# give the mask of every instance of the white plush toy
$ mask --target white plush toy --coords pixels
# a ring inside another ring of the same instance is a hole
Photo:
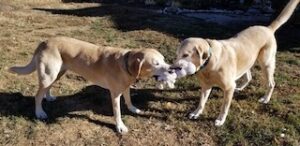
[[[172,70],[171,70],[167,72],[162,73],[164,74],[158,77],[160,78],[157,79],[159,82],[158,81],[156,86],[160,89],[164,89],[165,84],[166,85],[170,88],[172,89],[175,88],[175,85],[174,85],[176,81],[177,76],[175,72]]]
[[[189,62],[185,60],[179,60],[177,64],[175,65],[178,66],[178,69],[175,68],[175,73],[177,74],[177,78],[180,78],[185,76],[194,74],[196,71],[196,66],[191,62]]]
[[[160,82],[157,82],[157,87],[160,89],[164,89],[165,85],[172,89],[176,87],[175,86],[176,78],[180,78],[185,76],[194,74],[196,71],[196,66],[191,62],[184,60],[179,60],[174,67],[174,68],[164,73],[157,79]]]

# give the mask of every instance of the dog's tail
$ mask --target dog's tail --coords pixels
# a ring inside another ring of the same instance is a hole
[[[287,21],[292,15],[297,6],[300,1],[300,0],[290,0],[288,3],[277,18],[271,23],[268,27],[274,31],[274,32],[285,23],[287,22]]]
[[[12,73],[16,73],[20,75],[26,75],[31,73],[35,71],[36,69],[35,57],[34,55],[30,63],[25,66],[15,66],[8,69],[8,71]]]
[[[42,44],[41,42],[35,51],[33,56],[30,62],[30,63],[25,66],[15,66],[8,69],[9,72],[14,73],[21,75],[26,75],[31,73],[35,71],[36,69],[36,56],[42,49],[46,47],[46,43],[44,42],[42,42]]]

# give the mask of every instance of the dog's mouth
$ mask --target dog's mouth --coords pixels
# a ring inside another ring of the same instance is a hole
[[[192,75],[196,73],[197,72],[197,68],[193,63],[193,62],[182,59],[173,64],[170,68],[174,70],[177,75],[177,78],[180,78],[188,75]]]

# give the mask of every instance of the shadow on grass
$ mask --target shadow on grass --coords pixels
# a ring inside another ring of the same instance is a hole
[[[43,107],[45,111],[48,115],[48,119],[44,121],[49,124],[56,122],[57,118],[64,117],[84,119],[95,124],[105,126],[114,130],[115,129],[113,124],[100,121],[92,119],[86,115],[80,115],[71,112],[80,111],[91,111],[97,114],[107,116],[113,116],[112,107],[109,91],[98,86],[88,86],[79,92],[73,95],[63,96],[59,96],[56,100],[51,102],[43,101]],[[24,96],[20,93],[0,93],[0,114],[7,117],[11,116],[24,117],[32,121],[36,120],[34,113],[35,102],[34,97],[30,96]],[[159,92],[181,92],[182,90],[177,89],[164,91],[157,89],[131,89],[132,96],[132,100],[133,104],[142,110],[146,111],[149,107],[148,106],[148,102],[153,101],[174,101],[178,102],[192,99],[167,99],[163,97],[157,97],[152,93]],[[122,97],[121,104],[122,115],[129,115],[141,117],[148,118],[152,117],[160,119],[165,119],[165,117],[150,113],[143,114],[139,115],[131,113],[127,108]],[[165,111],[157,111],[160,112],[167,112]]]
[[[224,28],[218,27],[219,25],[202,21],[200,21],[197,19],[173,15],[165,15],[155,10],[145,9],[143,8],[126,6],[115,4],[102,4],[98,6],[84,8],[74,9],[61,9],[39,8],[32,8],[36,10],[49,12],[53,14],[68,15],[82,17],[108,17],[112,20],[115,28],[124,32],[138,30],[144,30],[149,29],[169,34],[182,39],[190,36],[194,36],[209,37],[218,36],[218,38],[225,38],[234,34],[229,31],[224,32]]]
[[[109,96],[109,91],[96,86],[88,86],[81,91],[73,95],[56,97],[58,98],[54,101],[48,103],[45,99],[43,102],[43,107],[45,111],[48,115],[48,119],[43,121],[48,124],[55,123],[57,118],[61,117],[78,118],[85,119],[90,122],[108,127],[114,130],[115,125],[108,123],[94,120],[85,115],[79,115],[69,112],[80,111],[86,111],[90,110],[98,114],[108,116],[112,116],[111,103]],[[30,120],[35,121],[36,119],[34,114],[35,106],[35,102],[34,97],[30,96],[24,96],[20,93],[0,93],[0,114],[3,116],[13,116],[24,117]]]
[[[77,93],[73,95],[63,96],[59,96],[55,101],[49,102],[44,100],[43,107],[49,118],[43,122],[50,124],[55,123],[59,117],[63,117],[87,120],[87,121],[98,125],[107,127],[115,131],[115,124],[93,119],[85,114],[78,114],[73,112],[86,111],[91,111],[96,114],[106,116],[113,116],[110,96],[109,91],[98,86],[87,86]],[[123,99],[121,101],[121,107],[122,115],[130,115],[136,117],[144,118],[148,119],[153,118],[163,121],[168,119],[170,114],[172,117],[182,121],[191,121],[188,118],[188,114],[196,107],[200,97],[194,95],[183,98],[171,98],[165,97],[161,92],[180,93],[188,89],[172,89],[168,90],[150,89],[132,89],[131,92],[132,101],[134,105],[143,111],[147,111],[140,114],[134,114],[128,110]],[[12,116],[23,117],[32,121],[36,121],[34,113],[35,108],[34,97],[30,96],[24,96],[20,93],[0,93],[0,115],[8,117]],[[179,104],[188,104],[193,108],[184,110],[176,109],[168,109],[163,106],[163,103],[167,103],[169,102]],[[195,122],[202,121],[210,122],[214,120],[214,117],[200,116],[200,118],[196,120],[191,120]],[[210,98],[215,98],[221,96],[219,95],[220,90],[214,89]],[[240,93],[242,94],[235,94],[241,98],[236,100],[246,100],[246,94]],[[149,106],[151,101],[156,103],[158,107]],[[187,91],[196,91],[200,88],[195,88],[194,89],[190,89]],[[218,99],[223,101],[223,98]],[[157,92],[159,96],[155,95]]]
[[[99,6],[91,7],[75,9],[61,9],[39,8],[32,8],[35,10],[46,11],[52,13],[52,14],[69,15],[81,17],[100,17],[109,16],[113,23],[115,28],[124,32],[128,31],[149,29],[173,35],[175,37],[182,39],[189,37],[198,37],[220,39],[225,39],[234,36],[235,34],[248,27],[249,26],[239,26],[239,24],[233,27],[231,26],[226,27],[196,19],[179,16],[171,15],[164,15],[156,11],[151,10],[147,9],[143,9],[136,7],[125,6],[117,4],[102,4]],[[299,49],[294,49],[300,47],[300,41],[296,38],[300,38],[300,28],[290,25],[284,25],[283,28],[279,29],[276,35],[278,42],[278,50],[283,51],[287,50],[295,52],[299,52]]]

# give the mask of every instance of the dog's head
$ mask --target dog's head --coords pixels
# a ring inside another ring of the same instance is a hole
[[[129,66],[128,68],[130,73],[137,78],[142,79],[153,77],[158,81],[163,82],[171,82],[174,84],[168,84],[170,88],[173,88],[176,77],[176,73],[172,70],[170,69],[170,65],[165,62],[164,60],[164,56],[156,50],[154,49],[141,49],[143,50],[139,50],[131,51],[129,57],[128,62]]]
[[[188,38],[183,41],[182,42],[180,46],[177,50],[177,58],[172,67],[173,69],[174,67],[179,78],[184,76],[193,74],[200,69],[201,65],[202,67],[208,59],[210,54],[210,48],[209,44],[205,39],[197,38]]]

